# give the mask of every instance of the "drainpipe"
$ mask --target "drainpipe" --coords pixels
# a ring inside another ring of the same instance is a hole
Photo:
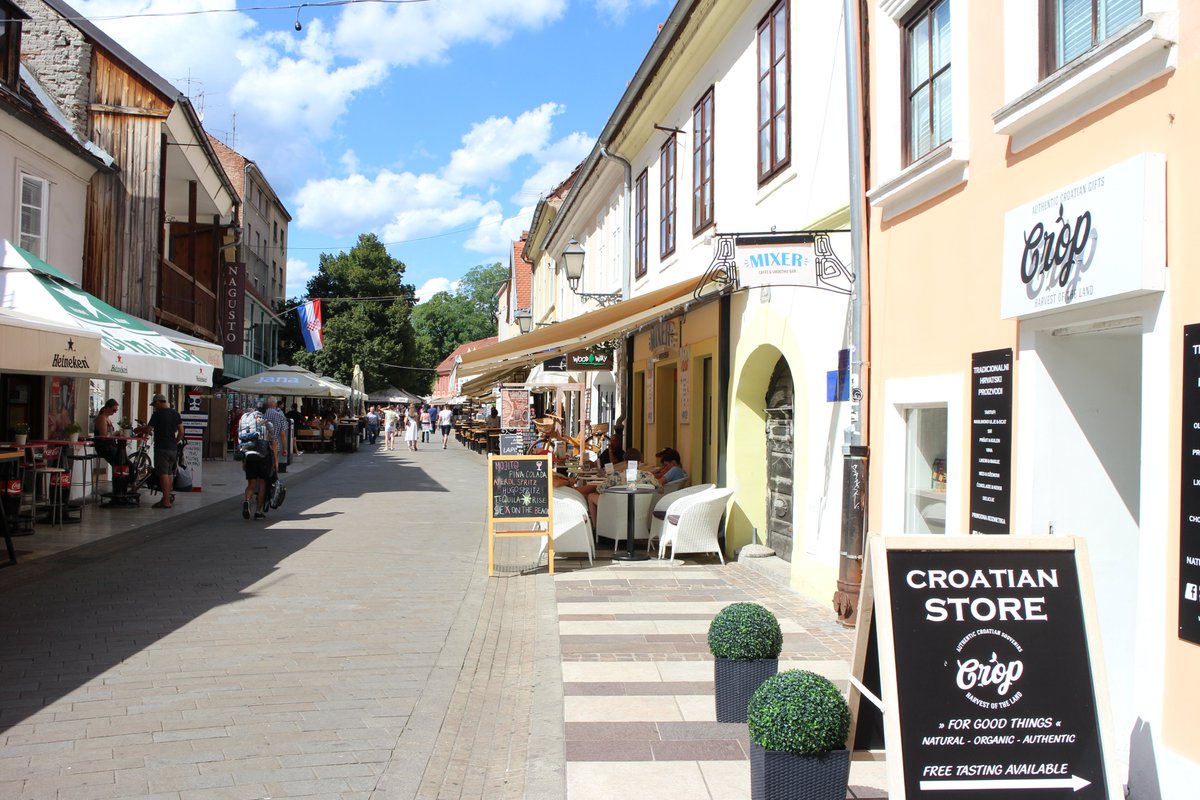
[[[861,588],[869,463],[869,451],[864,433],[863,374],[867,356],[863,348],[864,311],[867,276],[863,179],[866,161],[863,143],[864,99],[862,94],[861,25],[860,0],[844,0],[844,21],[849,153],[849,201],[851,228],[852,262],[855,274],[850,301],[850,421],[845,431],[843,454],[841,529],[839,576],[833,602],[840,624],[851,626],[855,625]]]
[[[618,155],[609,152],[604,144],[599,147],[599,154],[604,158],[620,164],[624,172],[623,207],[622,264],[622,300],[628,300],[631,295],[631,266],[630,262],[631,242],[631,212],[632,166],[630,162]],[[614,393],[616,397],[624,397],[626,393],[622,391],[621,383],[625,371],[616,370],[616,384]],[[623,426],[628,415],[628,405],[621,408],[614,421],[614,427],[619,424]],[[632,339],[626,336],[622,346],[629,350],[628,361],[632,365]],[[631,429],[627,435],[631,435]]]

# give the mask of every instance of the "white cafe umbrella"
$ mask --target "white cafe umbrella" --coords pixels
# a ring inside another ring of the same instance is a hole
[[[267,370],[238,380],[226,385],[225,389],[246,394],[296,396],[320,398],[345,398],[349,396],[349,387],[339,387],[309,371],[302,368],[288,365],[277,365]]]
[[[201,358],[149,327],[145,321],[122,312],[82,290],[73,279],[36,256],[5,240],[0,247],[0,312],[19,315],[25,319],[46,323],[48,329],[76,330],[100,339],[99,358],[84,369],[51,370],[56,374],[74,374],[108,379],[206,386],[212,386],[213,367]]]

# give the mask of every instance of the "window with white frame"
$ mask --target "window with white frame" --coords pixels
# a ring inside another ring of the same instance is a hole
[[[45,179],[22,172],[20,176],[19,217],[19,233],[20,247],[44,259],[46,255],[46,239],[48,219],[49,184]]]
[[[772,178],[790,162],[790,91],[788,1],[782,0],[772,7],[757,29],[758,146],[758,175],[760,184]]]
[[[905,64],[906,164],[916,161],[951,139],[953,130],[951,63],[951,0],[937,0],[922,8],[906,21],[904,38]]]
[[[1129,23],[1139,18],[1142,13],[1142,0],[1041,0],[1044,4],[1043,19],[1048,20],[1042,31],[1047,38],[1043,51],[1043,75],[1048,75],[1094,48]]]
[[[944,534],[946,530],[946,506],[948,415],[946,406],[908,408],[905,412],[906,441],[905,454],[905,497],[904,502],[905,532],[912,534]]]

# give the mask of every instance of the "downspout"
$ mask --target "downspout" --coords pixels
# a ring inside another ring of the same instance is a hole
[[[622,166],[624,173],[623,202],[622,269],[622,300],[629,300],[631,296],[631,267],[630,262],[631,240],[631,212],[632,166],[630,162],[618,155],[609,152],[603,143],[598,150],[603,158],[616,162]],[[615,397],[624,397],[632,392],[623,392],[621,384],[624,374],[623,370],[616,370]],[[624,427],[628,409],[624,403],[614,421],[614,427],[619,426]],[[633,344],[631,337],[626,337],[622,346],[628,350],[627,361],[631,369]]]
[[[838,582],[833,602],[840,623],[851,627],[856,623],[862,576],[869,466],[869,450],[865,433],[864,398],[864,372],[868,364],[864,341],[867,264],[865,195],[863,188],[866,162],[863,129],[866,105],[863,94],[861,37],[863,33],[860,0],[844,0],[843,14],[847,93],[849,200],[851,231],[851,255],[855,278],[853,283],[849,309],[850,345],[850,420],[845,432],[843,455],[841,532]]]

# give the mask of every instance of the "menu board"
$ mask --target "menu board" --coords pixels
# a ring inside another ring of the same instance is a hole
[[[517,455],[525,453],[524,433],[520,432],[514,433],[501,433],[499,437],[499,451],[501,455]]]
[[[970,534],[1005,534],[1010,533],[1012,376],[1013,349],[1002,349],[972,354],[972,365],[970,508]]]
[[[490,471],[489,492],[492,520],[546,518],[549,514],[549,502],[551,495],[551,479],[548,456],[520,456],[494,457],[490,459]]]
[[[1191,643],[1200,644],[1200,324],[1184,326],[1181,461],[1180,540],[1178,637]]]
[[[1106,699],[1098,694],[1091,662],[1097,637],[1089,584],[1080,570],[1082,541],[1067,537],[1004,537],[1004,544],[965,537],[959,543],[932,537],[890,537],[872,542],[874,601],[879,627],[888,760],[899,767],[888,790],[892,797],[946,800],[990,800],[1067,796],[1080,800],[1107,800],[1110,780],[1104,758]]]
[[[511,430],[523,430],[529,428],[531,423],[530,416],[530,393],[527,388],[519,387],[501,387],[500,392],[499,410],[501,423],[501,428]]]

